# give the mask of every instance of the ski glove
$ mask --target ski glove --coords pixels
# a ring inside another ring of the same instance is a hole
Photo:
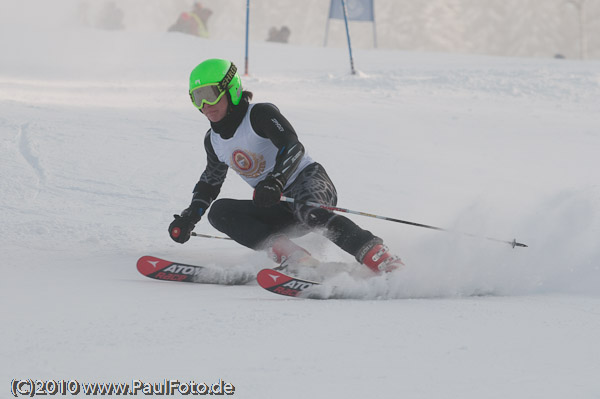
[[[170,236],[174,241],[182,244],[188,241],[191,236],[191,233],[195,226],[189,217],[186,217],[178,215],[174,215],[175,220],[169,225],[169,232]]]
[[[176,242],[183,244],[189,240],[196,223],[199,221],[204,213],[204,209],[197,202],[193,202],[188,208],[181,212],[181,215],[174,215],[175,220],[169,225],[169,233],[171,238]]]
[[[265,208],[273,206],[280,202],[282,192],[284,185],[278,178],[271,174],[268,174],[266,178],[258,183],[255,188],[253,196],[253,201],[256,207]]]

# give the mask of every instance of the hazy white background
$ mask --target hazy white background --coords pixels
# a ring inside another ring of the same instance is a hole
[[[600,58],[600,0],[375,0],[375,14],[379,47],[408,50],[454,52],[514,56],[552,57],[559,53],[569,58]],[[266,39],[269,27],[286,25],[291,28],[290,43],[316,46],[323,45],[330,0],[251,0],[250,40],[258,41]],[[35,22],[34,26],[78,24],[92,26],[97,23],[99,11],[106,2],[99,0],[2,0],[0,20],[9,23]],[[164,31],[174,22],[181,11],[187,11],[193,2],[189,0],[117,0],[117,5],[125,12],[124,24],[128,30],[151,32]],[[245,32],[246,0],[205,0],[201,3],[215,12],[208,24],[212,38],[236,40],[243,39]],[[373,30],[371,22],[351,22],[352,43],[359,48],[368,48],[373,46]],[[342,21],[332,20],[330,24],[329,46],[344,46],[346,42],[345,29]]]

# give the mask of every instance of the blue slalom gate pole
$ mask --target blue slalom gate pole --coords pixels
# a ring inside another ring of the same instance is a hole
[[[349,29],[347,14],[347,12],[345,0],[341,0],[342,4],[344,18],[348,43],[350,60],[351,72],[353,75],[356,73],[354,67],[350,36]]]
[[[249,48],[249,22],[250,4],[250,0],[247,0],[246,9],[246,28],[245,49],[245,71],[243,75],[248,76],[248,62],[249,56],[248,58]]]

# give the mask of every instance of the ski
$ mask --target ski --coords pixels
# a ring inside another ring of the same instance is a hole
[[[167,281],[185,282],[205,284],[242,285],[254,280],[255,276],[253,273],[247,271],[233,270],[227,270],[174,262],[153,256],[142,256],[137,262],[137,268],[140,273],[147,277],[158,280]]]
[[[263,288],[273,293],[290,297],[303,297],[303,292],[309,288],[320,285],[320,283],[287,275],[279,271],[272,269],[262,269],[257,276],[257,283]],[[311,296],[306,296],[307,298],[311,298]]]

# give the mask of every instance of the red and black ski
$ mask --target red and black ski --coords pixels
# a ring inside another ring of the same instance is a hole
[[[314,286],[320,285],[320,283],[290,276],[273,269],[263,269],[258,273],[257,278],[258,284],[265,289],[269,291],[283,296],[296,297],[302,296],[304,291]]]
[[[254,279],[254,274],[246,272],[232,271],[210,268],[203,266],[178,263],[152,256],[143,256],[137,262],[137,268],[139,272],[147,277],[158,280],[211,284],[234,285],[240,285],[245,284]]]

